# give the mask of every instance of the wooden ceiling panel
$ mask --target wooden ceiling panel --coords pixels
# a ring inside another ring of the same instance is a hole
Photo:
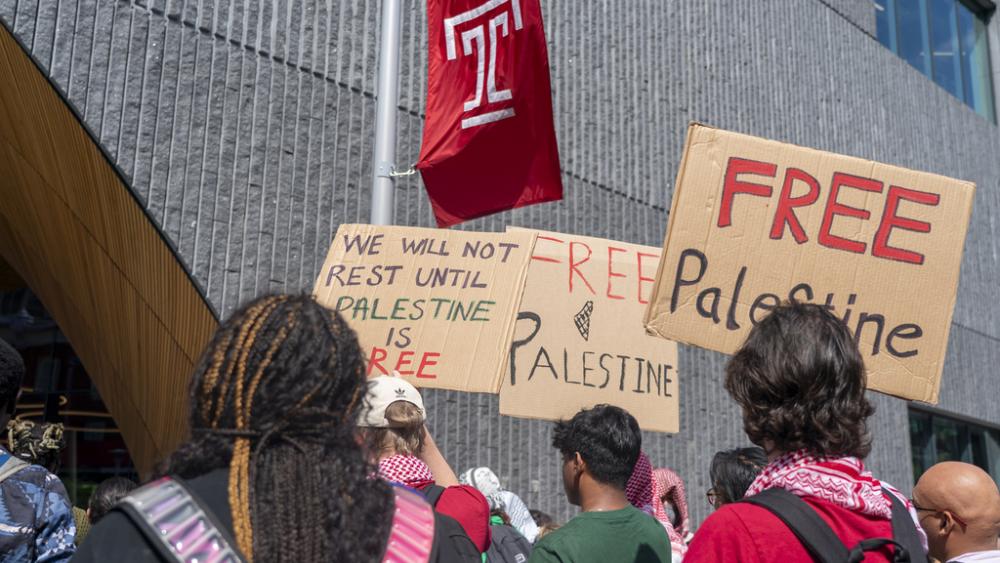
[[[0,167],[0,254],[23,278],[49,310],[77,352],[121,431],[139,471],[147,472],[185,437],[186,388],[193,366],[217,324],[214,315],[178,259],[121,178],[70,109],[6,28],[0,27]]]

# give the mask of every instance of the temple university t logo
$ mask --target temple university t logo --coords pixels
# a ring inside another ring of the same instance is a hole
[[[473,8],[443,20],[447,61],[457,61],[460,55],[458,49],[461,44],[461,56],[474,56],[476,60],[476,85],[471,98],[464,102],[461,129],[467,129],[515,116],[510,85],[506,88],[497,88],[497,42],[523,28],[520,0],[489,0]],[[487,112],[482,108],[486,103],[495,104],[507,101],[506,107],[494,107]]]
[[[547,48],[539,0],[427,0],[428,71],[426,111],[419,162],[415,165],[421,174],[439,226],[447,226],[500,211],[562,198],[562,182],[554,128]]]

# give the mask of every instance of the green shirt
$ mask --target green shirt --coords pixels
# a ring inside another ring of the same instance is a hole
[[[671,548],[666,531],[662,525],[650,516],[631,506],[620,510],[604,512],[584,512],[574,518],[561,528],[547,535],[535,545],[528,563],[671,563]]]

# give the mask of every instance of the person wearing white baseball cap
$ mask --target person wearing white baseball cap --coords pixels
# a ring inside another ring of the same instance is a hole
[[[395,375],[369,378],[368,391],[358,419],[359,430],[371,461],[377,464],[379,477],[387,481],[403,484],[422,492],[437,511],[458,521],[480,553],[486,552],[490,543],[490,507],[485,497],[474,487],[460,484],[454,472],[439,450],[425,425],[426,413],[423,400],[418,390],[401,376]]]
[[[358,425],[367,428],[404,428],[410,426],[409,420],[392,422],[386,417],[387,411],[394,402],[400,401],[405,404],[394,410],[404,410],[409,412],[411,417],[418,420],[416,424],[422,424],[425,418],[425,412],[422,398],[418,390],[402,377],[386,375],[368,378],[368,390],[365,398],[365,402],[360,411]]]

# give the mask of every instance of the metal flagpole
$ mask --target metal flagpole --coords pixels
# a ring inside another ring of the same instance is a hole
[[[396,107],[398,103],[398,75],[400,40],[400,0],[382,0],[382,11],[381,45],[377,94],[377,107],[374,148],[374,166],[370,223],[378,225],[388,225],[394,222],[394,179],[392,175],[395,163],[396,141]]]

